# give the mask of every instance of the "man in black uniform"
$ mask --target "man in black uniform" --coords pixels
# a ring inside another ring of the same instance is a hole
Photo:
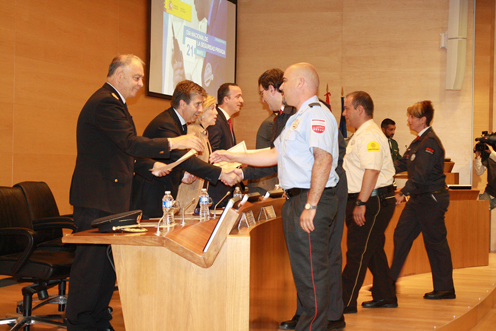
[[[74,220],[79,232],[90,229],[92,220],[113,214],[129,211],[130,207],[133,170],[141,168],[146,169],[149,176],[166,174],[150,170],[164,164],[148,159],[140,159],[137,163],[134,157],[168,157],[172,149],[193,148],[200,151],[204,148],[200,139],[190,135],[174,138],[149,139],[137,136],[133,120],[127,108],[126,99],[134,97],[143,85],[143,63],[138,57],[129,54],[117,56],[110,64],[106,83],[89,98],[79,116],[77,126],[77,158],[70,191],[70,202],[74,207]],[[107,245],[78,245],[70,276],[70,287],[66,313],[68,330],[111,330],[108,306],[115,287],[115,273],[107,255]]]
[[[453,269],[450,250],[447,239],[447,232],[444,217],[449,204],[449,192],[446,186],[444,170],[444,149],[441,142],[430,125],[434,114],[434,109],[430,101],[421,101],[407,108],[409,128],[418,134],[401,159],[395,162],[395,169],[397,173],[408,170],[408,180],[405,185],[395,196],[397,204],[401,203],[407,195],[411,196],[401,215],[394,233],[394,254],[391,266],[391,276],[395,282],[398,278],[413,242],[422,231],[425,246],[431,266],[434,290],[424,295],[424,299],[452,299],[456,298],[452,274]]]

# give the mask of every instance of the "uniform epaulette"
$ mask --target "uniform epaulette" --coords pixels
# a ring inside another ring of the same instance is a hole
[[[309,104],[309,107],[318,106],[320,106],[320,103],[316,102],[317,103],[313,103]]]

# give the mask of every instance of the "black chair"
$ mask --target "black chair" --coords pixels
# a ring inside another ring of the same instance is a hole
[[[74,257],[74,253],[65,251],[50,251],[42,249],[43,243],[37,230],[49,230],[55,228],[70,228],[75,229],[74,225],[69,223],[44,221],[33,225],[28,214],[26,201],[19,187],[0,187],[0,275],[10,276],[21,282],[30,282],[34,284],[26,286],[22,289],[23,301],[17,305],[17,312],[20,316],[0,320],[0,324],[14,325],[11,331],[23,329],[28,331],[31,324],[44,323],[61,327],[65,327],[62,315],[32,315],[33,310],[48,303],[58,304],[58,312],[64,311],[66,302],[66,283]],[[48,296],[48,289],[58,285],[58,296]],[[33,308],[33,294],[37,294],[39,303]]]
[[[26,208],[28,216],[37,232],[40,237],[40,244],[43,249],[49,250],[75,252],[76,245],[62,244],[62,228],[66,228],[75,230],[74,221],[71,215],[60,216],[59,209],[51,190],[45,182],[38,182],[28,181],[18,183],[13,186],[19,188],[22,193],[27,204]],[[57,223],[68,225],[65,227],[61,227],[41,228],[38,226],[47,223],[52,224]]]
[[[29,181],[23,181],[13,186],[20,188],[24,196],[27,203],[27,210],[34,227],[35,226],[40,223],[65,222],[74,224],[72,215],[65,215],[61,216],[53,194],[49,187],[45,182]],[[75,251],[75,245],[65,245],[60,241],[63,234],[62,228],[54,228],[52,229],[42,229],[37,231],[41,237],[40,240],[45,243],[42,245],[49,250],[58,250]]]

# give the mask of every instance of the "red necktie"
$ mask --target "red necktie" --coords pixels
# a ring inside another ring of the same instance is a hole
[[[231,135],[233,132],[233,128],[231,118],[229,118],[228,121],[230,127]]]

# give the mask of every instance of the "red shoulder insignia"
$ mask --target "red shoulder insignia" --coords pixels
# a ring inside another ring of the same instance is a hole
[[[427,147],[425,150],[427,153],[434,154],[434,150],[431,148]]]

